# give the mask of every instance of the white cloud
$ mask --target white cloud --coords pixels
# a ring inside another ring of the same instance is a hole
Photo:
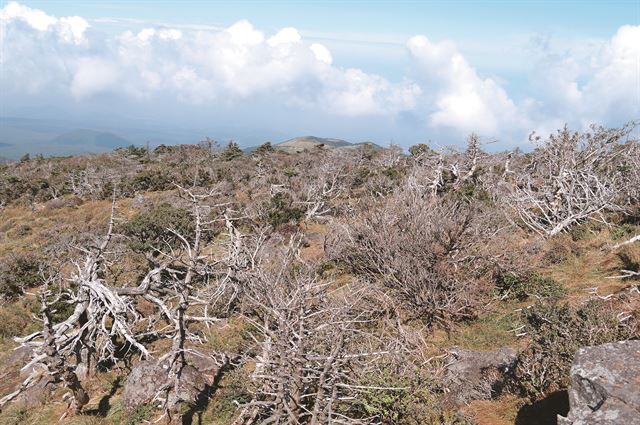
[[[431,126],[449,128],[464,133],[474,131],[494,135],[500,130],[510,129],[523,125],[521,113],[502,87],[491,78],[481,78],[476,71],[450,41],[434,42],[423,36],[414,36],[406,43],[410,53],[417,64],[420,76],[425,82],[424,90],[433,106],[428,118]]]
[[[301,42],[301,37],[296,28],[288,27],[282,29],[277,33],[273,36],[268,39],[268,44],[273,47],[280,45],[283,45]]]
[[[9,2],[0,12],[0,18],[4,24],[13,20],[20,20],[25,22],[34,29],[41,31],[45,31],[57,23],[57,18],[48,15],[41,10],[33,9],[15,2]]]
[[[470,63],[451,40],[435,41],[419,34],[405,43],[409,54],[408,73],[413,79],[399,77],[396,81],[337,62],[327,46],[305,40],[297,29],[290,26],[268,35],[244,19],[224,29],[185,25],[173,27],[139,22],[129,30],[115,35],[95,29],[81,16],[55,17],[12,1],[0,9],[0,90],[20,98],[47,92],[52,97],[68,97],[79,102],[91,102],[94,95],[109,94],[142,102],[162,98],[194,105],[235,105],[272,104],[280,108],[293,108],[335,116],[387,118],[394,120],[397,115],[407,111],[421,123],[421,130],[456,136],[475,131],[487,136],[518,138],[533,129],[552,128],[565,123],[584,125],[593,122],[616,125],[627,119],[640,118],[640,26],[623,26],[608,40],[574,40],[558,49],[550,42],[531,56],[529,94],[513,97],[502,80],[484,75]]]
[[[2,29],[2,35],[1,39],[4,41],[6,29],[12,22],[23,22],[33,29],[39,32],[45,32],[52,31],[57,34],[60,40],[67,43],[80,44],[86,42],[85,36],[85,32],[89,27],[88,22],[83,18],[76,16],[58,18],[48,15],[43,11],[25,6],[12,1],[7,4],[4,8],[0,9],[0,21]]]
[[[560,41],[552,40],[537,46],[536,55],[536,66],[533,79],[534,86],[538,94],[537,121],[559,117],[562,122],[570,122],[574,125],[585,127],[594,122],[618,125],[623,121],[640,118],[640,26],[625,25],[619,28],[610,40],[584,41],[576,40],[569,44],[557,46]]]
[[[317,60],[328,65],[332,64],[333,60],[332,56],[330,52],[324,45],[317,43],[312,43],[310,49],[314,55]]]
[[[100,58],[81,58],[77,64],[77,68],[73,75],[70,88],[71,93],[78,98],[88,97],[96,94],[114,89],[119,78],[119,71],[116,65],[110,62]]]
[[[395,84],[379,76],[359,70],[345,70],[332,66],[332,55],[326,47],[318,43],[306,44],[295,28],[287,27],[268,37],[246,20],[242,20],[221,31],[148,27],[137,32],[127,31],[111,39],[98,32],[92,34],[91,43],[101,46],[99,50],[87,48],[86,32],[88,25],[84,19],[77,17],[57,18],[40,11],[11,2],[0,11],[5,29],[12,38],[11,44],[3,39],[3,50],[8,50],[6,67],[16,70],[11,78],[28,80],[34,76],[29,64],[46,65],[47,56],[32,55],[34,47],[29,40],[36,40],[60,62],[62,71],[54,77],[76,99],[83,100],[100,93],[110,92],[138,99],[149,98],[159,93],[165,95],[171,93],[180,101],[194,103],[222,100],[227,103],[256,96],[272,96],[278,103],[321,109],[333,114],[357,115],[393,113],[414,106],[412,97],[418,90],[403,83]],[[66,42],[78,45],[77,49],[61,49]],[[16,25],[17,21],[28,22],[30,29]],[[40,33],[55,33],[55,38],[45,38]],[[45,88],[44,82],[31,90]]]

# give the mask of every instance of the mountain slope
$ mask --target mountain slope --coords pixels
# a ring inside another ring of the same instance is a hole
[[[126,146],[131,144],[131,142],[119,136],[112,133],[85,129],[78,129],[60,135],[55,138],[49,143],[63,145],[82,145],[88,147],[92,147],[112,149],[116,147]]]

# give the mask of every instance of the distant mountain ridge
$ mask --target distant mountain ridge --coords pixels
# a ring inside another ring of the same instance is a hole
[[[325,138],[314,136],[299,136],[273,145],[274,148],[278,150],[290,153],[294,153],[318,149],[352,149],[364,145],[368,145],[375,149],[382,149],[379,145],[371,142],[351,143],[342,139],[332,138]],[[251,152],[257,148],[257,146],[246,149],[246,152]]]
[[[60,135],[51,140],[50,143],[64,145],[79,145],[88,146],[111,149],[118,147],[126,146],[132,144],[130,141],[115,134],[109,132],[105,132],[86,129],[77,129]]]

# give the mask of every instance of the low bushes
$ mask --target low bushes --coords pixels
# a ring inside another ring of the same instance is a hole
[[[560,297],[565,294],[565,289],[560,283],[549,277],[543,276],[538,273],[534,272],[517,273],[513,272],[507,272],[499,275],[496,281],[496,286],[500,296],[506,299],[513,299],[523,301],[531,297]]]
[[[623,324],[619,321],[615,311],[610,303],[599,300],[592,300],[579,307],[574,307],[554,300],[539,302],[522,312],[522,318],[525,326],[524,330],[531,339],[531,343],[519,356],[514,373],[514,385],[521,394],[533,400],[540,399],[553,392],[567,387],[569,383],[571,366],[575,352],[581,347],[637,338],[638,334],[635,322],[628,321]]]
[[[44,267],[40,258],[34,255],[28,254],[16,254],[4,259],[0,262],[0,298],[7,300],[16,298],[23,294],[25,289],[36,286],[41,282],[40,271]]]

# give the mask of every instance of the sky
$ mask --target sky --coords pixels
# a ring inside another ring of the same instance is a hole
[[[0,115],[69,120],[79,126],[106,128],[116,133],[132,126],[153,128],[223,139],[233,138],[246,145],[304,135],[341,138],[355,142],[370,140],[378,143],[460,145],[472,131],[496,148],[526,147],[531,130],[546,134],[566,124],[582,130],[594,123],[614,127],[640,117],[640,1],[326,1],[46,1],[0,2]]]

